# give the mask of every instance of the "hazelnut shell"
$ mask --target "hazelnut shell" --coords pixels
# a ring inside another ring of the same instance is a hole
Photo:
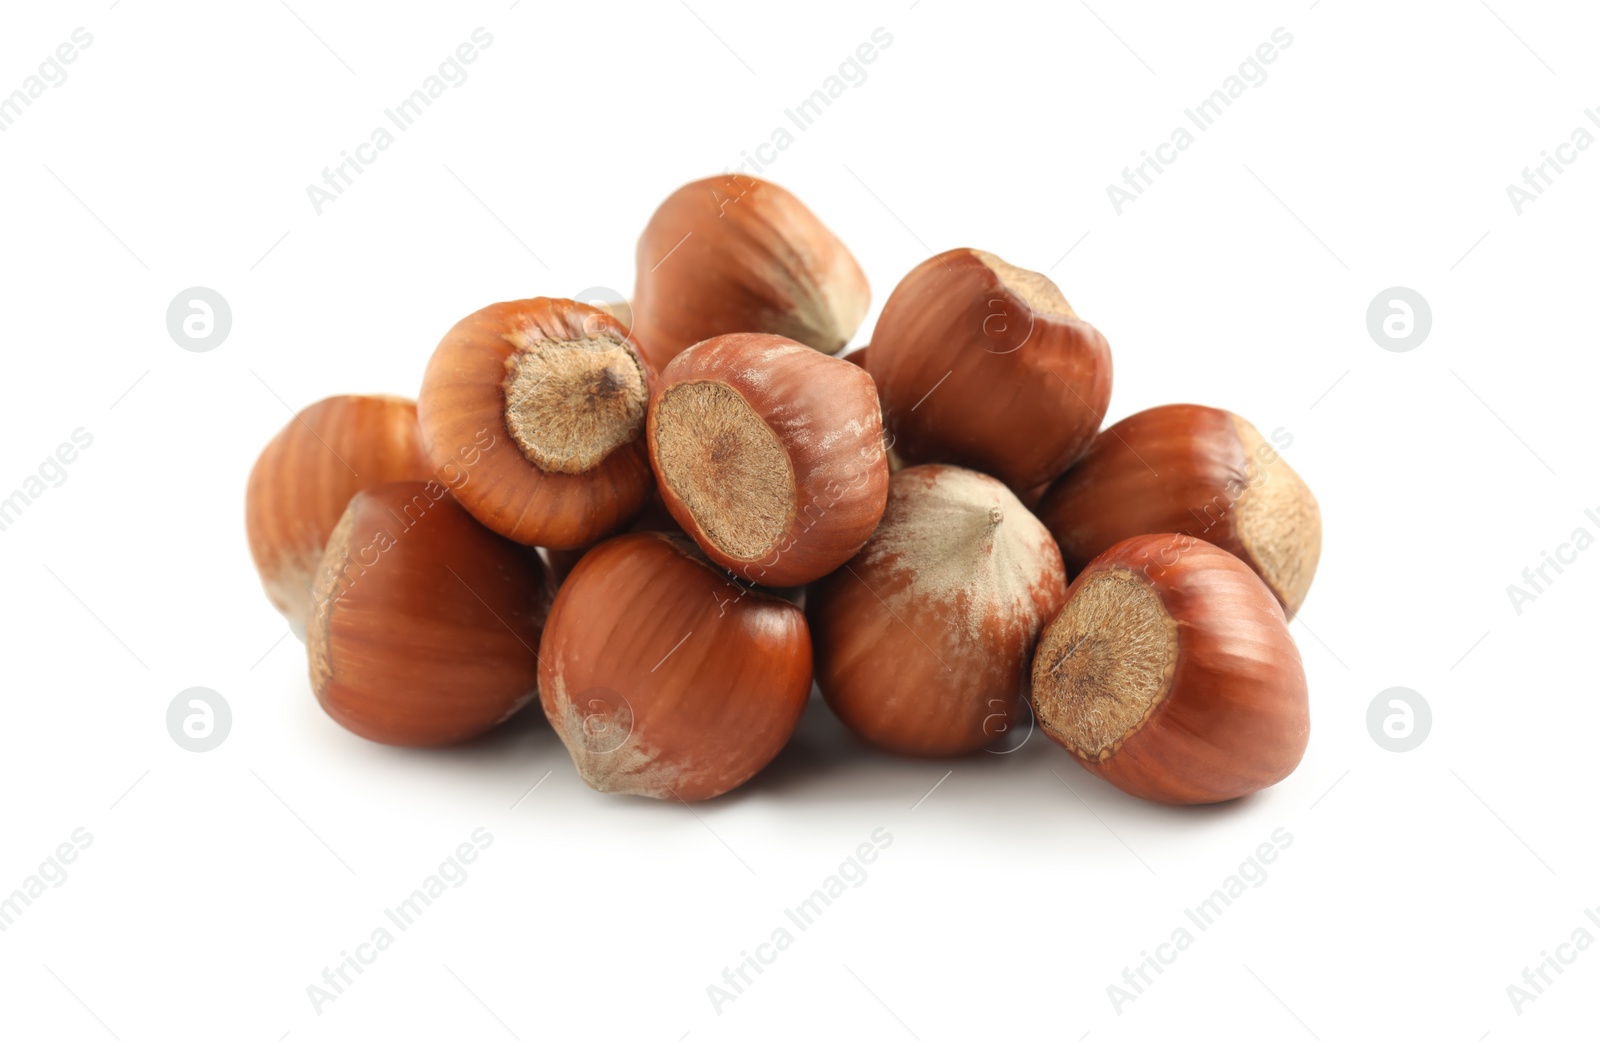
[[[870,293],[865,274],[843,243],[799,200],[780,186],[743,174],[724,174],[685,185],[660,204],[639,239],[633,314],[635,332],[657,369],[692,345],[717,334],[756,332],[779,334],[831,355],[845,346],[867,313]]]
[[[1011,732],[1022,734],[1030,724],[1026,702],[1033,652],[1040,630],[1065,602],[1066,579],[1060,556],[1048,532],[1001,482],[986,475],[951,466],[930,464],[901,470],[892,477],[887,508],[875,535],[850,562],[808,588],[807,613],[815,642],[817,681],[829,705],[853,732],[881,748],[908,754],[939,756],[973,752]]]
[[[512,715],[536,695],[537,649],[550,598],[547,574],[535,550],[512,542],[484,528],[454,500],[440,481],[391,483],[356,493],[331,537],[313,591],[315,610],[307,635],[312,686],[325,711],[346,729],[380,743],[408,746],[448,745],[481,734]]]
[[[709,565],[686,538],[658,533],[632,533],[605,541],[582,557],[557,594],[540,649],[540,689],[543,708],[585,782],[596,790],[684,801],[706,800],[745,783],[777,755],[792,734],[808,698],[812,673],[811,642],[802,611],[783,599],[733,584]]]
[[[1071,575],[1114,544],[1135,535],[1174,532],[1200,538],[1234,554],[1256,571],[1291,615],[1302,605],[1315,573],[1321,550],[1321,515],[1314,496],[1273,445],[1248,422],[1233,413],[1198,405],[1178,404],[1152,408],[1119,421],[1097,437],[1084,457],[1050,487],[1037,511],[1056,538]]]
[[[654,490],[643,436],[644,418],[654,373],[619,320],[598,308],[566,299],[536,298],[490,305],[461,320],[446,334],[428,363],[418,405],[424,443],[441,479],[481,523],[514,541],[556,549],[581,548],[627,526],[640,513]]]
[[[889,484],[878,397],[866,370],[775,335],[733,334],[706,340],[675,358],[663,372],[648,414],[648,444],[663,502],[676,521],[714,562],[747,581],[773,586],[796,586],[820,578],[852,557],[870,537],[883,512]]]
[[[246,496],[246,530],[252,556],[272,605],[288,619],[292,631],[303,641],[311,605],[311,586],[329,537],[356,491],[385,482],[432,478],[432,466],[422,446],[415,403],[408,399],[376,395],[342,395],[324,399],[299,412],[265,447],[249,474]]]
[[[1309,710],[1304,667],[1279,603],[1259,578],[1234,555],[1186,535],[1160,534],[1128,538],[1099,556],[1069,585],[1065,607],[1044,629],[1034,660],[1032,697],[1038,725],[1085,768],[1137,797],[1168,804],[1212,803],[1238,798],[1276,783],[1292,772],[1303,756],[1309,738]]]
[[[908,273],[892,292],[874,329],[865,365],[877,384],[896,453],[909,464],[947,462],[993,474],[1019,492],[1056,477],[1075,461],[1096,434],[1108,406],[1112,383],[1111,350],[1100,332],[1077,316],[1059,289],[1042,275],[1018,268],[982,251],[958,248],[928,259]]]

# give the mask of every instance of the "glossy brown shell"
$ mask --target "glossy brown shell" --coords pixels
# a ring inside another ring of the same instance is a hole
[[[649,448],[663,502],[677,522],[713,561],[751,582],[778,587],[805,584],[834,570],[854,555],[874,532],[886,504],[889,478],[878,397],[866,370],[774,335],[735,334],[709,339],[675,358],[664,371],[652,399],[648,423]],[[776,549],[757,558],[741,559],[723,552],[706,536],[660,466],[658,401],[674,386],[699,381],[717,382],[735,391],[777,436],[787,452],[795,483],[792,508]]]
[[[627,342],[653,381],[653,372],[619,321],[598,308],[566,299],[538,298],[490,305],[461,320],[446,334],[429,361],[417,405],[425,447],[439,474],[460,501],[483,525],[518,542],[558,549],[577,549],[624,528],[642,511],[654,488],[643,434],[611,452],[585,473],[547,472],[527,458],[511,435],[505,415],[509,362],[518,349],[512,338],[571,340],[604,334]]]
[[[1097,432],[1109,403],[1112,381],[1110,348],[1096,328],[1071,314],[1037,312],[1001,283],[999,276],[970,249],[955,249],[928,259],[905,276],[888,299],[874,329],[866,366],[877,383],[896,454],[910,464],[945,461],[998,476],[1015,490],[1025,490],[1060,474],[1077,459]]]
[[[1079,764],[1130,794],[1164,804],[1218,803],[1255,792],[1287,777],[1301,761],[1309,740],[1309,705],[1304,667],[1279,603],[1254,572],[1231,554],[1187,535],[1158,534],[1127,539],[1096,558],[1067,588],[1067,604],[1083,584],[1104,569],[1125,569],[1147,582],[1177,626],[1176,666],[1162,696],[1143,721],[1106,756],[1096,761],[1074,754]],[[1038,711],[1045,733],[1065,745],[1046,725],[1048,712]]]
[[[330,543],[313,594],[317,606],[307,633],[313,690],[326,712],[348,730],[380,743],[410,746],[443,745],[474,737],[504,720],[536,696],[537,650],[549,602],[547,573],[536,552],[489,531],[472,518],[438,481],[385,484],[356,494]]]
[[[1066,578],[1059,553],[1045,528],[994,478],[948,466],[929,464],[900,471],[891,478],[889,506],[875,535],[850,563],[808,587],[806,608],[815,644],[817,681],[828,704],[852,732],[874,745],[903,754],[942,756],[968,753],[998,742],[1023,740],[1031,723],[1026,706],[1033,651],[1041,628],[1065,603]],[[1000,521],[985,526],[986,515],[999,504],[1005,506]]]
[[[812,655],[808,629],[801,610],[782,599],[736,586],[709,566],[682,536],[637,532],[605,541],[582,558],[556,597],[540,649],[541,705],[587,783],[594,789],[686,801],[706,800],[745,783],[777,755],[791,736],[805,706],[811,685]]]
[[[1241,535],[1239,505],[1257,472],[1239,433],[1240,418],[1224,410],[1190,404],[1174,404],[1152,408],[1129,416],[1101,432],[1080,461],[1048,488],[1037,511],[1058,542],[1070,574],[1077,574],[1095,557],[1122,540],[1138,535],[1171,532],[1200,538],[1239,557],[1269,583],[1291,614],[1301,606],[1321,548],[1320,522],[1308,523],[1304,537],[1309,546],[1309,573],[1285,591],[1274,587],[1274,576]],[[1286,479],[1298,480],[1283,462]],[[1315,519],[1315,502],[1308,510]]]
[[[302,640],[311,606],[311,584],[330,535],[356,491],[387,482],[430,479],[434,471],[421,443],[416,404],[408,399],[384,396],[342,395],[321,400],[296,414],[262,451],[249,475],[246,496],[246,527],[251,553],[270,600]]]
[[[684,185],[665,200],[652,216],[638,242],[636,287],[632,305],[635,334],[658,370],[691,345],[716,335],[749,332],[780,334],[831,355],[843,347],[865,316],[870,298],[866,276],[846,247],[801,201],[780,186],[743,174],[725,174]]]

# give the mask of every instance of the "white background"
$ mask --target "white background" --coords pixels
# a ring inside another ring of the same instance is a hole
[[[10,93],[80,25],[94,42],[0,137],[4,379],[0,383],[0,496],[9,495],[79,426],[95,441],[0,539],[6,619],[0,895],[19,885],[80,826],[93,843],[0,937],[0,1034],[70,1038],[797,1037],[1572,1037],[1594,1033],[1600,947],[1584,951],[1538,999],[1515,1008],[1507,990],[1600,907],[1594,816],[1596,551],[1584,553],[1518,614],[1506,589],[1600,511],[1593,459],[1595,148],[1518,215],[1505,191],[1600,106],[1595,14],[1578,4],[1311,2],[1228,4],[869,2],[777,8],[718,0],[683,3],[218,4],[121,1],[8,9],[0,44],[0,93]],[[1310,678],[1314,734],[1303,766],[1278,787],[1230,806],[1174,811],[1123,797],[1037,735],[1013,755],[900,761],[856,747],[815,701],[791,749],[743,791],[692,809],[590,793],[537,713],[464,749],[408,753],[354,739],[321,714],[308,689],[303,651],[261,593],[243,540],[243,487],[252,458],[295,409],[339,391],[414,394],[431,347],[456,318],[496,300],[632,284],[634,238],[657,202],[682,182],[737,166],[879,26],[894,42],[764,173],[802,197],[851,246],[872,279],[875,304],[928,252],[973,245],[1052,275],[1116,354],[1111,420],[1165,401],[1203,401],[1293,434],[1286,456],[1320,496],[1327,531],[1322,567],[1296,631]],[[494,40],[455,86],[319,217],[304,191],[481,25]],[[1294,37],[1267,73],[1119,216],[1105,191],[1281,25]],[[478,827],[494,842],[449,892],[320,1014],[306,991]],[[1107,991],[1279,827],[1294,843],[1141,997],[1116,1009]],[[716,1010],[706,992],[879,827],[893,845],[736,1000]],[[211,353],[181,351],[164,325],[168,302],[191,285],[219,290],[234,311],[230,337]],[[196,755],[169,738],[164,715],[176,692],[198,684],[222,692],[234,714],[226,743]],[[1390,686],[1412,687],[1433,707],[1433,732],[1414,752],[1385,752],[1367,733],[1367,705]],[[1413,287],[1432,305],[1431,335],[1408,354],[1379,349],[1365,326],[1369,302],[1390,286]]]

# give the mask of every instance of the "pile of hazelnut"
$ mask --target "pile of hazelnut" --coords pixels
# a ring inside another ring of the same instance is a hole
[[[1320,511],[1305,484],[1247,420],[1196,404],[1154,407],[1101,430],[1113,383],[1109,346],[1048,278],[972,248],[947,251],[916,266],[891,293],[867,347],[837,359],[869,309],[866,276],[843,244],[787,190],[744,175],[722,175],[682,187],[659,206],[640,239],[632,307],[544,297],[493,304],[458,321],[431,356],[417,402],[385,396],[335,396],[301,411],[265,448],[248,479],[247,535],[268,595],[308,646],[312,689],[329,716],[362,738],[409,747],[465,741],[503,722],[536,697],[585,782],[597,790],[692,802],[718,796],[753,778],[790,740],[816,682],[833,713],[864,742],[903,756],[952,756],[991,747],[1036,725],[1086,768],[1137,797],[1178,804],[1231,800],[1280,781],[1298,765],[1308,741],[1307,681],[1286,621],[1304,600],[1320,554]]]

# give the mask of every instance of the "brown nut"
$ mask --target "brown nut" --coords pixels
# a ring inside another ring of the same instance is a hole
[[[800,201],[780,186],[741,174],[724,174],[685,185],[666,199],[654,213],[639,240],[633,312],[635,334],[658,370],[689,346],[716,335],[749,332],[778,334],[832,355],[856,332],[867,311],[870,293],[864,273],[843,243]]]
[[[343,395],[324,399],[299,412],[265,447],[250,473],[246,495],[246,529],[251,552],[266,591],[275,608],[287,618],[294,634],[303,641],[311,602],[311,585],[330,535],[356,491],[389,481],[431,479],[434,471],[421,444],[415,403],[405,398],[376,395]]]
[[[1059,552],[1045,527],[997,479],[956,467],[928,463],[893,475],[883,520],[865,547],[846,565],[808,588],[807,612],[815,644],[817,681],[830,707],[851,730],[873,744],[901,753],[940,756],[972,752],[1028,725],[1027,695],[1034,647],[1042,627],[1065,601],[1066,579]]]
[[[1043,275],[1014,266],[978,249],[956,249],[926,260],[905,276],[888,299],[874,329],[866,366],[876,381],[896,453],[908,463],[947,462],[993,474],[1016,490],[1027,489],[1061,474],[1089,444],[1105,415],[1112,386],[1111,355],[1105,339],[1091,324],[1079,319],[1059,289]]]
[[[647,439],[662,498],[674,518],[712,560],[747,581],[776,586],[799,585],[821,577],[851,558],[871,536],[883,511],[889,485],[879,406],[871,378],[864,369],[771,334],[733,334],[706,340],[675,358],[665,369],[650,407]]]
[[[1099,435],[1083,458],[1052,485],[1039,506],[1039,514],[1058,542],[1071,575],[1112,545],[1134,535],[1175,532],[1203,539],[1238,556],[1264,580],[1291,616],[1301,607],[1315,573],[1321,550],[1321,520],[1318,504],[1306,484],[1256,428],[1234,413],[1196,405],[1170,405],[1153,408],[1123,419]]]
[[[1281,781],[1300,763],[1309,737],[1309,710],[1303,665],[1278,602],[1257,576],[1232,554],[1186,535],[1160,534],[1126,539],[1095,559],[1069,586],[1064,608],[1045,628],[1034,659],[1032,699],[1039,727],[1088,769],[1124,791],[1152,801],[1174,804],[1212,803],[1237,798]]]
[[[654,373],[617,319],[593,306],[564,299],[539,298],[491,305],[461,320],[444,338],[429,361],[418,405],[426,450],[460,502],[485,526],[518,542],[556,549],[578,549],[625,527],[642,511],[654,488],[642,435]]]
[[[438,481],[385,484],[356,494],[331,537],[312,595],[316,606],[308,634],[312,686],[325,711],[345,728],[376,742],[407,746],[443,745],[476,736],[507,718],[536,696],[537,650],[549,601],[548,581],[537,551],[502,538],[476,522]]]
[[[746,782],[775,757],[791,736],[807,701],[811,683],[811,645],[801,609],[775,596],[738,587],[712,568],[685,538],[657,533],[634,533],[608,540],[585,555],[558,592],[540,649],[541,704],[584,781],[595,790],[685,801],[710,799]]]

